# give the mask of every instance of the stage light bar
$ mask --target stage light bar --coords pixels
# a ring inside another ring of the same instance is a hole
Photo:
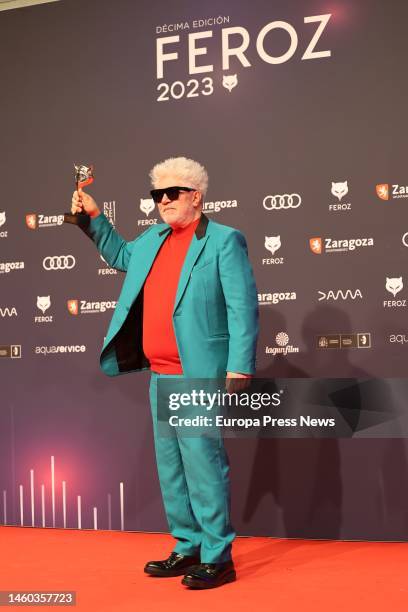
[[[0,0],[0,11],[10,10],[13,9],[24,8],[29,6],[42,4],[46,3],[60,1],[58,0]]]

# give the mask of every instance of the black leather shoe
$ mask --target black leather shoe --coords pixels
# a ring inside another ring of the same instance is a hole
[[[190,571],[194,566],[200,563],[200,558],[197,556],[187,556],[172,552],[167,559],[160,561],[151,561],[147,563],[144,569],[144,572],[152,576],[159,577],[173,577],[183,575]]]
[[[232,560],[222,563],[214,563],[210,564],[206,563],[202,563],[194,568],[183,577],[182,584],[183,584],[193,589],[206,589],[218,587],[226,583],[236,581],[236,574]]]

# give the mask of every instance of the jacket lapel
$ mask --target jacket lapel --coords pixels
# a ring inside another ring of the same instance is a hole
[[[204,247],[208,238],[207,227],[209,220],[202,212],[200,219],[186,255],[180,276],[175,300],[173,313],[175,312],[186,288],[191,275],[192,269],[197,259]]]

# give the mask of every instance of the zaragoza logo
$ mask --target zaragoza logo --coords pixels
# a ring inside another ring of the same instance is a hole
[[[389,185],[387,184],[377,184],[376,187],[376,192],[378,197],[383,200],[388,200],[389,198]]]
[[[69,311],[71,315],[78,315],[79,311],[79,307],[78,300],[73,300],[75,299],[71,300],[68,300],[67,304],[68,310]]]
[[[37,227],[37,215],[35,214],[27,214],[25,218],[27,227],[30,229],[36,229]]]
[[[311,251],[316,254],[321,254],[322,252],[322,238],[320,237],[314,237],[309,240],[309,243]]]

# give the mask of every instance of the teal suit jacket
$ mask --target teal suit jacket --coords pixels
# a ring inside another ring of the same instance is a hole
[[[246,242],[242,233],[235,229],[210,220],[202,214],[189,248],[181,272],[173,312],[173,324],[184,376],[191,378],[207,378],[225,376],[227,371],[254,374],[258,331],[258,308],[257,291],[251,266],[248,259]],[[110,266],[127,273],[105,340],[100,357],[101,368],[108,375],[113,376],[134,371],[148,370],[150,365],[142,349],[143,295],[144,283],[160,247],[172,230],[168,224],[153,225],[131,242],[126,242],[115,230],[103,214],[90,220],[86,233],[95,243],[99,251]]]

